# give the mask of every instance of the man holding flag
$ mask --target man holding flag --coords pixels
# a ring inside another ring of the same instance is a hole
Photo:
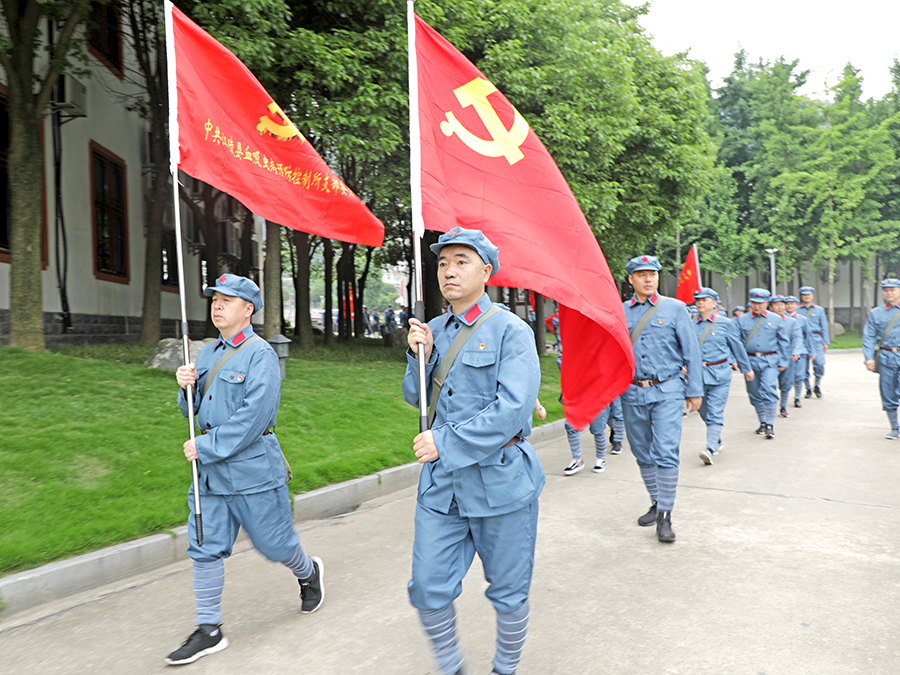
[[[502,675],[514,673],[521,657],[529,619],[528,597],[534,560],[539,496],[545,480],[540,461],[527,439],[540,383],[540,369],[531,328],[515,315],[493,304],[485,291],[485,282],[499,270],[499,251],[482,232],[455,227],[430,247],[438,256],[438,282],[451,308],[427,324],[410,318],[408,366],[403,383],[404,400],[417,406],[419,398],[417,349],[424,344],[427,384],[434,425],[414,438],[414,452],[422,466],[416,507],[412,578],[408,586],[410,601],[416,607],[442,674],[462,673],[463,658],[457,643],[455,601],[476,552],[479,556],[490,584],[486,593],[497,613],[497,643],[492,672]]]

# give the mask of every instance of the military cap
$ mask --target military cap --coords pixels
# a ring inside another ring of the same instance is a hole
[[[779,295],[772,295],[769,299],[770,304],[771,303],[782,302],[786,302],[785,296]]]
[[[742,312],[746,312],[746,310],[745,306],[739,305],[738,305],[733,308],[733,313],[735,313],[739,311]]]
[[[799,304],[799,300],[796,296],[790,295],[784,297],[784,301],[787,302],[792,302],[796,304]]]
[[[472,249],[477,253],[484,263],[492,266],[491,277],[499,271],[499,249],[479,230],[462,228],[457,226],[440,236],[437,243],[429,245],[432,252],[439,256],[444,245],[461,245]]]
[[[710,298],[718,302],[719,300],[719,296],[717,292],[711,288],[707,287],[701,287],[700,290],[694,292],[693,297],[696,300],[702,298]]]
[[[631,274],[637,271],[645,270],[656,271],[661,271],[661,266],[657,257],[644,255],[633,258],[627,263],[625,268],[626,274]]]
[[[254,312],[260,311],[263,307],[261,292],[257,284],[248,278],[232,274],[223,274],[216,281],[215,286],[211,286],[204,289],[204,295],[208,297],[212,297],[216,291],[222,294],[241,298],[253,304]]]
[[[749,290],[749,298],[751,302],[755,302],[760,303],[768,302],[770,298],[770,293],[768,290],[761,288],[754,288]]]
[[[815,288],[810,286],[804,286],[799,289],[799,293],[802,295],[807,294],[814,294],[815,292]]]
[[[886,288],[891,287],[900,288],[900,279],[894,278],[886,278],[881,281],[881,287]]]

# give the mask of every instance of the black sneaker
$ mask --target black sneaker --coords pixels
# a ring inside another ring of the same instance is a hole
[[[806,389],[805,398],[808,399],[812,398],[813,394],[811,390],[810,389]]]
[[[822,393],[818,385],[814,386],[814,391],[816,398],[820,398],[822,397]]]
[[[755,432],[757,434],[761,434],[765,433],[766,429],[766,425],[765,423],[761,423],[759,427]]]
[[[699,456],[705,465],[713,465],[713,455],[715,454],[710,448],[705,448],[699,452]]]
[[[622,443],[612,443],[610,450],[610,454],[613,455],[619,455],[622,451]]]
[[[225,649],[229,645],[228,640],[222,632],[219,625],[205,624],[198,626],[195,630],[179,649],[166,656],[166,662],[170,665],[179,665],[191,663],[202,657]]]
[[[663,543],[671,543],[676,540],[676,536],[671,526],[671,511],[667,512],[659,512],[656,520],[657,528],[657,536],[659,541]]]
[[[774,438],[774,426],[769,424],[765,425],[765,437],[766,439],[770,439]]]
[[[567,476],[573,475],[580,471],[584,468],[584,464],[582,459],[572,459],[570,463],[565,467],[563,473]]]
[[[787,407],[781,407],[779,413],[779,415],[783,418],[788,418],[789,414],[786,408]]]
[[[657,502],[653,501],[650,508],[647,513],[638,518],[638,524],[643,527],[647,527],[656,523],[657,513]]]
[[[798,398],[794,400],[794,407],[797,408],[801,408],[802,406],[799,398]]]
[[[298,580],[300,587],[301,609],[302,613],[312,613],[318,610],[321,606],[324,600],[324,566],[322,560],[315,556],[310,556],[313,563],[313,573],[309,578]]]

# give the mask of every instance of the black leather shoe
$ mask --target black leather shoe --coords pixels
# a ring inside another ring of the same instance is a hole
[[[650,508],[647,513],[638,518],[638,524],[643,527],[647,527],[653,525],[657,519],[657,502],[653,501]]]
[[[774,426],[772,425],[767,425],[769,424],[765,425],[765,438],[768,439],[774,438]]]
[[[762,434],[764,433],[766,429],[766,425],[765,423],[761,423],[759,427],[755,432],[757,434]]]
[[[810,389],[806,389],[805,398],[808,399],[812,398],[813,394],[811,390]]]
[[[671,512],[658,512],[656,521],[657,527],[657,536],[659,541],[665,543],[675,542],[676,536],[671,526]]]
[[[797,408],[802,408],[802,406],[799,398],[796,398],[794,402],[794,407]]]
[[[821,398],[822,396],[821,390],[820,390],[819,386],[815,386],[814,389],[815,396],[818,398]]]

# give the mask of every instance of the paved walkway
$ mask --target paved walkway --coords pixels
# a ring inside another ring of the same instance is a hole
[[[653,528],[639,528],[634,521],[649,505],[631,454],[610,457],[605,474],[561,475],[569,456],[564,436],[538,446],[548,477],[541,508],[530,632],[519,674],[703,675],[894,675],[900,671],[900,651],[895,636],[900,617],[897,519],[900,515],[900,443],[882,439],[888,425],[877,395],[877,377],[864,371],[860,352],[829,353],[823,400],[808,400],[786,420],[776,420],[776,439],[767,441],[752,432],[758,426],[741,381],[735,378],[726,415],[723,452],[709,468],[696,457],[706,435],[696,413],[684,425],[681,478],[673,523],[679,540],[671,546],[657,543]],[[293,673],[399,675],[433,673],[429,650],[405,594],[413,532],[414,489],[372,501],[350,515],[302,524],[304,547],[325,559],[327,591],[325,607],[314,615],[300,615],[293,577],[245,545],[226,563],[225,628],[231,647],[181,669],[194,675]],[[162,661],[193,629],[190,563],[178,562],[150,573],[12,615],[0,622],[0,674],[135,675],[176,672]],[[483,595],[485,584],[476,560],[459,601],[460,631],[471,675],[487,675],[493,650],[493,610]]]

